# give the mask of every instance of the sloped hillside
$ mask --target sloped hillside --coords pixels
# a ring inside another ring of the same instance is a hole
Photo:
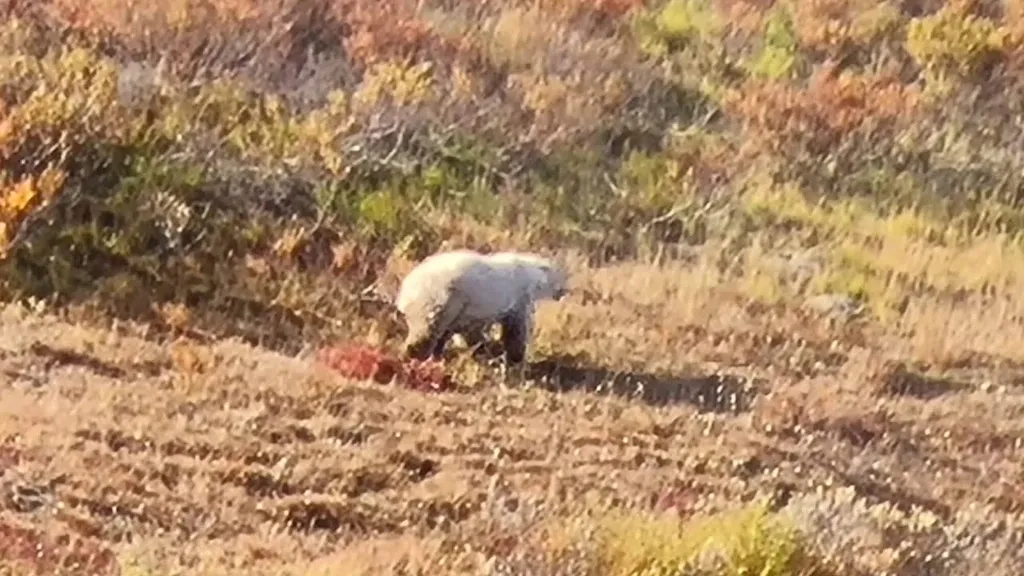
[[[1021,85],[1024,26],[1018,0],[906,2],[891,0],[487,0],[173,0],[155,4],[121,0],[14,0],[0,3],[0,293],[6,309],[0,326],[0,572],[15,574],[653,574],[774,574],[1020,575],[1024,471],[1020,462],[1024,312]],[[573,296],[541,307],[528,367],[507,376],[451,350],[442,391],[348,378],[316,362],[324,346],[388,356],[404,334],[393,312],[357,296],[370,285],[387,294],[411,265],[434,250],[456,246],[530,249],[562,256],[573,269]]]

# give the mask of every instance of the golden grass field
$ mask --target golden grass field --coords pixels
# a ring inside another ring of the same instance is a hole
[[[576,271],[577,293],[565,302],[542,304],[528,378],[500,383],[463,359],[456,390],[437,394],[344,379],[308,358],[285,356],[234,341],[155,343],[134,327],[90,327],[11,305],[0,323],[2,490],[4,570],[17,575],[34,566],[49,574],[69,558],[85,563],[67,574],[633,574],[648,561],[683,559],[702,533],[681,531],[671,519],[702,517],[760,501],[800,530],[815,561],[807,573],[778,558],[771,574],[1015,574],[1024,564],[1021,546],[1022,470],[1021,322],[1014,319],[1020,303],[914,301],[907,324],[886,329],[867,321],[840,322],[797,307],[755,305],[696,265],[626,264]],[[766,531],[748,546],[770,554],[786,548]],[[726,519],[711,538],[742,538],[737,521]],[[24,528],[36,531],[19,545],[14,542]]]

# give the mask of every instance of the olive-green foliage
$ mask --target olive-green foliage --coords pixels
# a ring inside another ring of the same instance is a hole
[[[619,513],[606,517],[598,529],[599,547],[604,574],[611,576],[672,576],[684,574],[707,576],[738,576],[752,574],[767,576],[793,576],[825,573],[808,553],[800,535],[782,519],[773,515],[762,505],[683,521],[671,516],[658,517]]]
[[[153,91],[134,102],[126,101],[121,66],[87,48],[59,47],[45,53],[30,51],[32,29],[21,22],[9,23],[5,51],[0,56],[0,91],[7,114],[0,143],[3,164],[11,178],[23,178],[54,169],[65,175],[62,186],[53,199],[22,221],[4,223],[18,228],[0,271],[6,296],[52,297],[62,301],[95,300],[105,309],[121,314],[146,315],[162,301],[202,302],[229,295],[238,278],[245,257],[268,249],[274,236],[265,232],[280,227],[287,211],[265,195],[273,191],[274,174],[252,174],[236,168],[248,155],[287,156],[298,140],[279,111],[226,83],[204,86],[198,94]],[[313,213],[294,214],[303,203],[290,201],[293,214],[311,221]],[[289,194],[308,194],[308,183],[301,184]]]
[[[766,20],[764,34],[760,49],[745,62],[745,67],[751,75],[776,80],[791,78],[795,74],[800,57],[798,44],[793,30],[791,21],[784,5],[776,4],[770,11]]]
[[[720,98],[725,88],[743,76],[744,72],[741,65],[741,56],[727,46],[726,40],[729,34],[728,20],[715,10],[712,3],[705,0],[670,0],[658,8],[640,12],[633,20],[633,34],[640,49],[655,58],[663,59],[674,68],[674,80],[681,86],[689,90],[696,91],[712,102]]]
[[[635,30],[644,49],[654,53],[682,50],[690,44],[715,38],[722,30],[725,24],[707,0],[670,0],[657,11],[641,13],[634,22]]]
[[[910,20],[907,31],[907,50],[934,80],[942,80],[947,74],[969,77],[979,72],[980,68],[997,56],[1004,44],[1007,35],[992,20],[967,13],[953,4],[942,7],[937,13]]]
[[[181,141],[179,134],[202,130],[203,124],[231,125],[221,119],[245,114],[241,104],[228,111],[206,108],[185,127],[180,106],[153,99],[143,111],[128,107],[120,98],[118,65],[84,48],[61,50],[39,57],[16,50],[3,55],[3,88],[10,113],[4,141],[5,164],[29,174],[54,166],[68,175],[58,198],[27,223],[3,268],[6,288],[13,293],[78,297],[102,277],[129,270],[157,291],[156,297],[186,299],[215,281],[217,268],[230,264],[232,254],[242,255],[257,247],[237,233],[262,217],[223,195],[224,186],[211,171],[211,165]]]

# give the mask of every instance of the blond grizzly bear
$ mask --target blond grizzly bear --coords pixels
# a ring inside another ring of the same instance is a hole
[[[461,334],[470,346],[481,344],[485,331],[495,323],[500,323],[502,328],[502,343],[506,361],[512,364],[523,363],[532,329],[535,302],[542,299],[559,300],[567,293],[567,272],[551,260],[535,254],[519,252],[500,252],[487,255],[464,249],[435,254],[422,261],[403,279],[395,304],[405,319],[408,329],[404,354],[415,359],[440,358],[449,340],[456,334]]]

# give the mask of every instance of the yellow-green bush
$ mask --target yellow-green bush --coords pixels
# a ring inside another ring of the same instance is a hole
[[[934,14],[910,20],[907,29],[907,50],[930,76],[938,80],[945,79],[950,73],[959,77],[972,77],[997,58],[1004,46],[1008,34],[994,21],[968,13],[956,3],[950,3]]]
[[[766,19],[764,33],[760,49],[745,62],[745,67],[752,75],[776,80],[781,79],[787,79],[793,76],[799,62],[799,54],[797,40],[792,27],[791,19],[786,8],[782,5],[775,5],[769,13]]]
[[[807,576],[826,573],[816,562],[805,546],[800,535],[782,519],[773,515],[762,505],[696,518],[683,522],[673,516],[658,517],[615,512],[604,518],[597,530],[598,547],[603,574],[610,576],[671,576],[682,574],[709,576],[739,576],[753,574],[764,576]]]
[[[723,32],[726,23],[715,11],[711,3],[706,0],[670,0],[657,11],[641,13],[633,23],[643,48],[653,53],[663,53],[684,48],[689,43],[713,39]]]

